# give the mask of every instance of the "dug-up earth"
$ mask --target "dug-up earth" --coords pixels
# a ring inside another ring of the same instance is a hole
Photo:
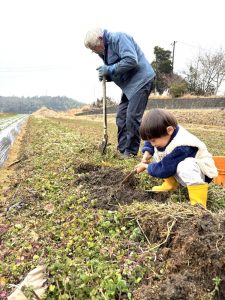
[[[114,210],[125,204],[131,205],[135,199],[140,199],[144,202],[165,204],[161,211],[156,209],[149,211],[137,212],[136,215],[140,221],[140,225],[149,244],[156,244],[161,245],[155,254],[154,261],[154,267],[155,269],[153,277],[151,270],[146,274],[145,283],[134,291],[134,299],[139,300],[168,300],[225,299],[225,238],[224,234],[225,230],[225,216],[224,212],[220,214],[214,214],[209,211],[200,210],[194,213],[193,211],[184,209],[174,214],[173,209],[177,210],[177,207],[167,206],[171,193],[154,193],[148,191],[144,192],[139,189],[139,179],[133,174],[124,184],[120,184],[126,175],[119,169],[102,167],[90,164],[81,163],[74,166],[75,180],[74,184],[81,190],[88,190],[92,197],[91,207],[98,209],[107,209]],[[128,299],[126,297],[117,299]],[[164,239],[162,243],[162,236]]]
[[[74,172],[77,177],[75,181],[75,185],[84,190],[88,190],[92,198],[91,207],[103,209],[107,209],[112,210],[118,209],[118,205],[131,204],[136,199],[140,199],[144,202],[146,201],[153,200],[157,201],[161,203],[165,202],[168,198],[168,193],[159,193],[147,192],[141,191],[138,187],[139,182],[137,178],[133,175],[127,178],[127,179],[123,184],[123,179],[125,179],[126,175],[120,168],[105,167],[94,165],[87,163],[80,163],[74,167]]]
[[[143,218],[143,229],[150,242],[155,242],[160,243],[160,236],[165,228],[171,226],[170,230],[170,235],[163,245],[159,249],[155,258],[155,277],[149,277],[145,284],[136,290],[134,294],[135,299],[149,300],[186,299],[190,300],[201,299],[225,299],[225,276],[224,272],[225,262],[225,255],[224,251],[225,243],[224,237],[225,221],[224,215],[218,215],[204,214],[201,216],[193,216],[185,220],[177,218],[173,224],[171,219],[166,219],[154,218],[149,217]],[[160,271],[164,273],[163,276],[159,276]]]

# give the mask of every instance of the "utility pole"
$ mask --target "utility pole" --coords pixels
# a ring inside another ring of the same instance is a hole
[[[174,70],[174,60],[175,50],[175,46],[177,42],[178,41],[174,41],[171,45],[173,46],[172,57],[172,74]]]

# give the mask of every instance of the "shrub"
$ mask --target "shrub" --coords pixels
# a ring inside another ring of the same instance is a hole
[[[187,85],[185,81],[183,80],[179,81],[176,81],[171,84],[169,91],[171,96],[174,97],[179,97],[183,95],[187,92]]]

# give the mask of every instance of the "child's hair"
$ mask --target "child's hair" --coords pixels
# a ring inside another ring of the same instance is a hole
[[[168,111],[161,109],[153,109],[144,115],[140,127],[140,134],[142,139],[145,140],[162,137],[167,135],[167,127],[171,126],[174,128],[176,128],[178,124],[176,118]]]

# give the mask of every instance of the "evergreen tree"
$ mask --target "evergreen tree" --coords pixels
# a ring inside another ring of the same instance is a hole
[[[172,64],[171,51],[167,50],[165,50],[161,47],[155,46],[154,49],[155,59],[152,63],[152,65],[156,73],[155,88],[157,92],[161,95],[164,91],[168,89],[167,77],[172,75]]]

